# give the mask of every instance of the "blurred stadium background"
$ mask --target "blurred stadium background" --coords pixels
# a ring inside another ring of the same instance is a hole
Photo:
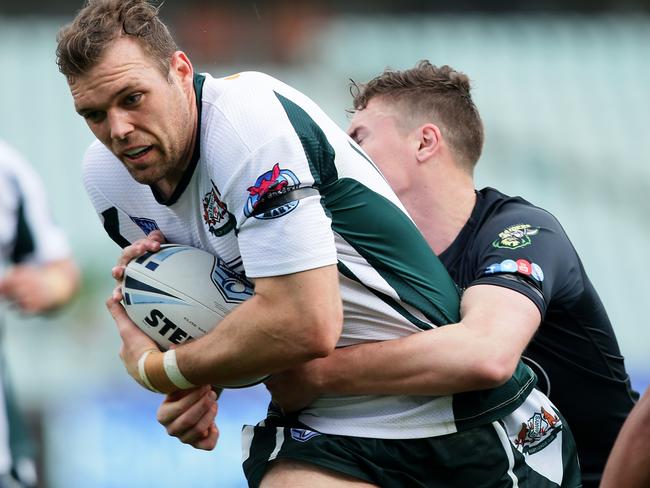
[[[568,231],[609,311],[636,390],[644,390],[650,382],[650,331],[645,314],[650,291],[646,259],[650,240],[650,122],[650,65],[647,54],[650,43],[650,1],[595,1],[487,2],[465,0],[445,3],[433,1],[344,1],[314,2],[258,1],[197,1],[167,2],[162,10],[182,49],[187,50],[197,70],[221,76],[244,70],[265,71],[306,92],[342,126],[347,126],[348,80],[366,81],[388,66],[407,69],[423,58],[467,72],[474,82],[474,96],[486,124],[487,142],[478,170],[478,184],[521,195],[555,213]],[[263,387],[225,392],[220,408],[221,442],[214,453],[197,452],[168,437],[154,419],[160,398],[138,388],[127,378],[118,359],[119,337],[102,303],[113,287],[109,273],[119,249],[105,236],[80,183],[80,160],[92,138],[82,119],[75,114],[67,87],[53,60],[57,28],[72,19],[80,0],[0,2],[0,136],[22,151],[45,179],[56,219],[68,233],[84,275],[84,291],[67,310],[46,319],[24,319],[11,315],[4,345],[21,401],[41,442],[42,488],[234,487],[245,486],[240,466],[239,431],[243,423],[253,423],[264,415],[267,397]]]

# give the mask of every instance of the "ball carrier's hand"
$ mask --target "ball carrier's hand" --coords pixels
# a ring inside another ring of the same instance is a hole
[[[217,401],[219,391],[204,385],[193,389],[175,392],[168,395],[158,409],[157,414],[158,422],[163,425],[170,436],[176,437],[182,442],[202,450],[213,450],[217,443],[220,434],[215,422],[218,409]]]
[[[144,355],[148,350],[159,354],[159,349],[155,342],[139,329],[128,316],[121,302],[122,296],[121,284],[126,266],[130,261],[148,252],[156,252],[160,250],[160,245],[167,241],[161,231],[155,229],[145,238],[137,241],[123,249],[115,267],[112,268],[112,276],[117,281],[113,292],[106,302],[106,306],[115,321],[123,343],[121,347],[119,355],[128,373],[142,386],[148,389],[153,389],[143,377],[142,372],[144,360]]]
[[[160,245],[166,243],[166,240],[163,234],[160,230],[155,230],[148,234],[146,238],[137,241],[123,249],[115,267],[112,268],[112,277],[120,284],[123,277],[126,266],[130,261],[139,257],[147,252],[156,252],[160,250]],[[121,290],[120,292],[120,300],[121,298]]]

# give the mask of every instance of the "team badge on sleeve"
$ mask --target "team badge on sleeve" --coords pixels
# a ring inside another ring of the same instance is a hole
[[[496,248],[517,249],[531,245],[531,236],[537,235],[540,229],[533,227],[529,224],[517,224],[509,227],[500,232],[498,238],[491,245]]]
[[[235,226],[235,219],[228,211],[226,206],[220,199],[220,195],[214,183],[212,183],[212,189],[204,196],[202,201],[203,211],[203,219],[208,228],[209,232],[216,237],[223,236],[232,230]]]
[[[257,178],[254,185],[250,186],[247,190],[249,195],[244,208],[244,212],[247,217],[253,215],[259,219],[271,219],[279,217],[288,213],[297,207],[298,201],[296,200],[290,201],[264,211],[258,214],[253,213],[262,202],[268,201],[281,196],[299,187],[300,182],[296,175],[291,171],[287,169],[281,169],[277,162],[271,170],[266,172]]]

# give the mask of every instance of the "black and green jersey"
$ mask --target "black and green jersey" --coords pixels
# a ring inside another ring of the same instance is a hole
[[[509,197],[492,188],[486,188],[477,192],[477,202],[469,220],[454,242],[440,257],[457,284],[464,288],[478,284],[488,284],[509,288],[525,295],[537,305],[542,316],[541,325],[524,353],[524,360],[534,369],[539,379],[538,388],[549,396],[566,418],[575,437],[586,486],[596,486],[618,432],[639,395],[631,389],[630,381],[613,329],[603,304],[588,277],[577,253],[562,227],[553,215],[519,197]]]

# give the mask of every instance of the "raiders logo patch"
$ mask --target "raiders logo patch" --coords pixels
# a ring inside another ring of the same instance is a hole
[[[540,229],[533,227],[529,224],[517,224],[509,227],[500,232],[497,239],[493,241],[492,246],[496,248],[517,249],[528,246],[532,243],[531,236],[537,235]]]

